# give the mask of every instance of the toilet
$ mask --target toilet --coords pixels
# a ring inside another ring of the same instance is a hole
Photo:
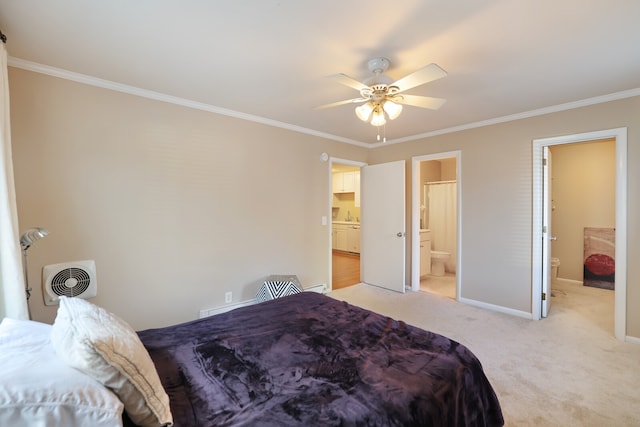
[[[431,258],[431,274],[435,276],[445,276],[445,263],[449,260],[450,256],[449,252],[430,250]]]

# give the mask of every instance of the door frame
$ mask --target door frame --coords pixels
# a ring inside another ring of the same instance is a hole
[[[544,261],[542,251],[542,211],[543,207],[542,180],[542,147],[548,146],[615,138],[616,164],[615,237],[616,241],[615,256],[616,267],[615,278],[614,317],[614,334],[617,339],[624,341],[626,337],[626,304],[627,282],[627,183],[628,179],[627,166],[627,127],[546,138],[532,140],[533,182],[532,244],[532,319],[537,320],[541,319],[542,289],[542,266]]]
[[[412,190],[411,225],[411,290],[415,292],[420,291],[420,193],[421,189],[420,176],[420,163],[424,161],[445,159],[454,157],[456,160],[456,181],[457,185],[456,190],[457,215],[456,234],[457,243],[456,260],[456,299],[459,300],[461,295],[462,259],[461,231],[462,217],[462,199],[461,158],[462,154],[461,150],[452,151],[412,157],[412,181],[411,186]]]
[[[551,274],[551,259],[552,255],[551,246],[551,242],[556,239],[553,237],[552,212],[552,174],[552,155],[549,146],[542,146],[543,171],[542,194],[542,226],[543,230],[542,251],[542,285],[541,292],[545,295],[542,299],[541,304],[541,318],[548,317],[549,310],[551,305],[551,283],[552,279]]]
[[[367,166],[367,163],[334,157],[329,157],[328,166],[328,196],[327,200],[328,204],[327,213],[328,211],[328,221],[327,225],[328,231],[328,265],[329,267],[326,293],[333,290],[332,285],[332,277],[333,269],[332,260],[333,262],[332,254],[333,240],[332,231],[332,216],[333,194],[333,163],[338,164],[359,167]],[[361,272],[362,275],[362,266],[360,266]],[[362,181],[360,184],[362,190]]]

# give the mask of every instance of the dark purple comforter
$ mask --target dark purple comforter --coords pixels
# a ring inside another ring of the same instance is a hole
[[[139,336],[151,355],[170,398],[176,426],[500,426],[503,420],[498,400],[477,359],[466,347],[443,336],[429,332],[317,293],[304,292],[203,319],[170,327],[139,332]]]

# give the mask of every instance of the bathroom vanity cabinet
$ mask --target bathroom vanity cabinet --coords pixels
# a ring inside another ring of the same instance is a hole
[[[420,275],[421,277],[431,273],[431,247],[430,230],[420,230]]]

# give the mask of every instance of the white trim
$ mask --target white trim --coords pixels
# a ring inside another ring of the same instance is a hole
[[[554,282],[559,283],[564,283],[565,285],[578,286],[584,286],[584,285],[580,280],[566,279],[561,278],[563,277],[559,277],[555,279]]]
[[[286,123],[270,119],[191,100],[161,93],[111,81],[90,76],[11,57],[8,62],[10,66],[80,83],[163,102],[240,119],[310,135],[367,148],[371,146],[370,144]]]
[[[399,143],[446,134],[487,126],[518,120],[558,112],[579,108],[583,107],[632,97],[640,95],[640,88],[636,88],[605,95],[589,98],[582,100],[552,106],[515,114],[465,124],[401,138],[388,140],[383,143],[376,143],[367,145],[372,148]]]
[[[8,65],[14,67],[81,83],[147,98],[237,118],[327,139],[367,148],[374,148],[382,146],[405,142],[487,126],[571,109],[628,98],[640,95],[640,88],[617,92],[605,95],[505,116],[470,123],[390,140],[383,143],[369,143],[322,132],[258,116],[248,114],[186,99],[94,77],[49,66],[18,58],[9,56]]]
[[[235,303],[227,304],[225,305],[207,309],[203,309],[199,311],[199,319],[230,311],[237,308],[253,305],[257,303],[257,299],[252,299]],[[326,284],[322,283],[302,288],[304,292],[314,292],[324,294],[326,293]]]
[[[583,282],[578,280],[568,279],[558,277],[555,280],[556,283],[563,283],[572,286],[583,286]]]
[[[318,293],[325,294],[327,290],[327,285],[323,283],[319,283],[321,284],[310,285],[312,286],[305,287],[302,289],[306,292],[314,292]]]
[[[532,318],[531,313],[519,310],[513,309],[476,300],[459,297],[458,300],[463,303],[485,309],[510,315],[527,319],[531,320]]]
[[[542,229],[534,224],[542,224],[542,147],[547,146],[615,138],[616,150],[616,177],[615,238],[616,242],[615,257],[616,263],[614,309],[614,327],[615,337],[620,340],[625,340],[626,334],[626,304],[627,282],[627,182],[628,178],[627,169],[627,127],[538,139],[533,140],[532,146],[533,176],[532,246],[532,317],[535,321],[540,319],[542,282],[541,269],[536,266],[542,266]]]
[[[461,261],[462,257],[461,232],[462,216],[461,212],[462,200],[461,161],[462,153],[459,149],[455,151],[443,152],[435,154],[416,156],[412,157],[411,165],[412,171],[412,178],[411,182],[412,192],[411,222],[412,226],[411,239],[411,290],[415,292],[420,291],[420,221],[420,163],[424,161],[445,159],[454,157],[456,159],[457,205],[457,227],[456,280],[456,296],[461,295],[461,280],[462,274]]]
[[[247,300],[235,303],[228,304],[223,306],[200,310],[199,313],[199,319],[230,311],[237,308],[253,305],[257,303],[256,299],[250,299],[252,300]]]
[[[625,336],[624,342],[625,341],[634,344],[640,345],[640,337]]]

